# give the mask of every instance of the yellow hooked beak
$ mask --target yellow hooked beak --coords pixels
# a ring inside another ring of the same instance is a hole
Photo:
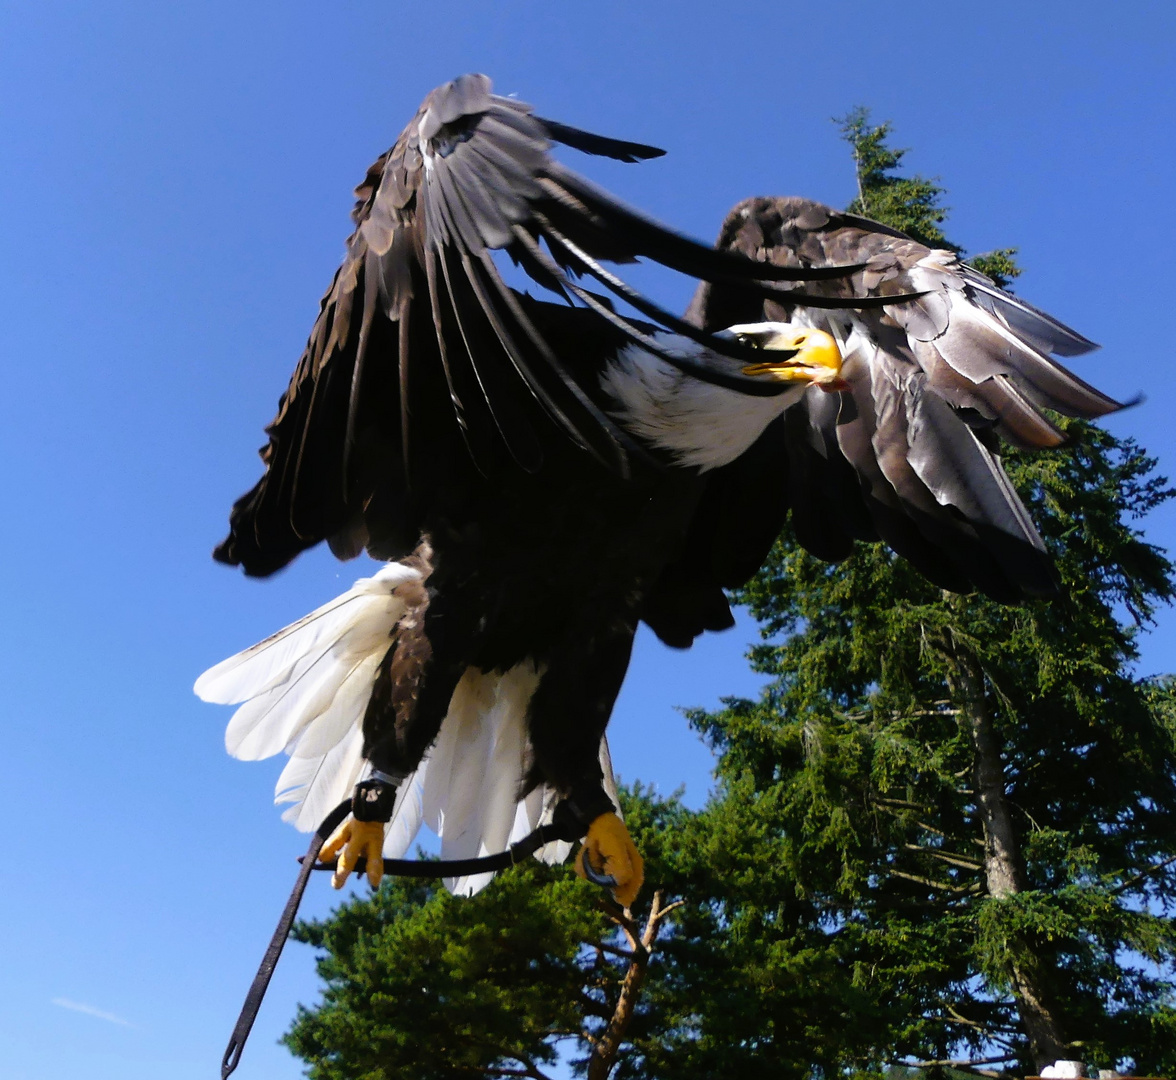
[[[807,327],[796,327],[786,323],[767,322],[732,326],[727,329],[737,340],[767,352],[787,351],[793,354],[777,360],[766,358],[763,362],[746,366],[741,371],[746,376],[767,376],[781,381],[813,383],[829,391],[845,389],[847,385],[841,377],[842,358],[838,345],[832,336],[824,331]]]

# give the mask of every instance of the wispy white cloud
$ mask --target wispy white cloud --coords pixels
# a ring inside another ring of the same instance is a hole
[[[57,1006],[91,1016],[120,1026],[135,1027],[130,1022],[112,1013],[101,1010],[88,1004],[76,1002],[62,997],[57,997],[52,999],[51,1003]]]

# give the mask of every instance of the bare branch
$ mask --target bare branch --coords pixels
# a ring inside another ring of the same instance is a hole
[[[923,830],[945,839],[949,839],[948,834],[942,830],[941,830],[919,820],[915,820],[914,824]]]
[[[875,795],[872,801],[879,804],[907,809],[922,810],[932,810],[935,808],[927,804],[916,803],[903,800],[886,798]]]
[[[594,945],[597,950],[628,960],[632,959],[633,953],[629,951],[601,942]]]
[[[521,1077],[531,1078],[531,1080],[553,1080],[553,1078],[544,1073],[533,1063],[528,1063],[524,1068],[511,1068],[500,1066],[490,1066],[478,1067],[461,1065],[456,1067],[463,1071],[476,1073],[480,1075],[490,1076]]]
[[[951,1059],[929,1060],[910,1062],[894,1062],[894,1064],[904,1065],[917,1068],[941,1068],[945,1067],[963,1069],[973,1069],[979,1066],[997,1064],[1016,1059],[1016,1054],[1009,1053],[998,1057],[972,1060],[966,1059]]]
[[[618,915],[610,910],[609,916],[615,924],[622,928],[633,945],[633,953],[612,1015],[592,1046],[587,1072],[588,1080],[606,1080],[614,1065],[625,1034],[634,1015],[656,937],[669,911],[679,905],[680,901],[667,906],[664,902],[664,890],[655,891],[643,933],[637,938],[637,928],[627,911]]]
[[[1150,867],[1112,890],[1111,895],[1119,895],[1129,890],[1150,876],[1161,871],[1171,864],[1176,863],[1176,854]]]
[[[647,952],[652,945],[669,908],[664,907],[664,894],[663,890],[657,890],[654,895],[646,925],[646,929],[642,936],[642,944]],[[683,901],[678,901],[674,906],[679,906]]]
[[[962,837],[951,834],[920,820],[914,819],[910,823],[931,834],[956,843],[975,845],[984,848],[984,841],[974,837]],[[895,818],[901,818],[900,809],[905,809],[910,807],[895,808],[887,805],[882,805],[882,800],[874,799],[874,809],[887,814]]]
[[[952,1019],[946,1022],[953,1022],[975,1028],[984,1032],[990,1041],[1005,1042],[999,1035],[1003,1034],[1017,1034],[1018,1030],[1014,1028],[1007,1028],[974,1020],[964,1016],[956,1007],[947,1002],[946,1007]]]
[[[947,892],[960,895],[980,892],[980,882],[967,887],[961,887],[892,869],[887,872],[889,876],[900,878],[928,887]]]
[[[952,865],[979,872],[983,867],[980,862],[937,849],[920,846],[915,844],[907,843],[904,848],[939,860]]]

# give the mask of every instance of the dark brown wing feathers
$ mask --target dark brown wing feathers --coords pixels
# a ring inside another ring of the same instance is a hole
[[[757,567],[789,512],[800,541],[825,559],[844,558],[855,539],[882,539],[947,589],[978,587],[1005,600],[1053,587],[1043,547],[993,453],[996,437],[1023,448],[1054,447],[1064,439],[1042,410],[1093,418],[1120,407],[1050,358],[1093,348],[1081,335],[998,288],[947,252],[933,252],[893,229],[801,199],[752,199],[731,211],[714,250],[671,231],[622,204],[548,156],[553,142],[631,162],[657,156],[657,149],[595,135],[535,116],[525,104],[493,95],[485,76],[465,76],[432,92],[392,148],[371,167],[356,192],[355,231],[268,435],[265,477],[233,507],[230,534],[215,556],[266,575],[325,537],[340,551],[390,547],[366,526],[374,505],[401,515],[402,542],[416,543],[410,506],[414,460],[451,437],[480,470],[542,468],[545,432],[560,432],[623,477],[639,449],[597,405],[566,345],[585,310],[528,300],[506,285],[491,254],[502,249],[540,287],[594,314],[597,338],[663,351],[647,327],[576,282],[585,274],[647,318],[734,357],[742,347],[709,335],[730,324],[806,314],[819,325],[825,308],[843,329],[853,323],[859,348],[845,370],[851,389],[834,397],[811,391],[741,460],[716,473],[706,501],[710,521],[686,546],[694,565],[708,568],[703,590],[738,584]],[[644,257],[703,281],[684,321],[648,300],[605,266]],[[689,359],[666,355],[695,376],[750,392],[763,385],[690,368]]]
[[[641,255],[700,278],[746,282],[765,271],[738,253],[716,252],[628,209],[549,158],[552,141],[632,162],[658,155],[656,148],[606,138],[536,117],[525,104],[493,95],[485,76],[465,76],[433,91],[391,149],[370,168],[356,192],[354,234],[269,433],[266,477],[234,507],[231,533],[215,557],[267,575],[306,547],[349,526],[369,494],[357,478],[366,475],[363,446],[398,444],[400,467],[411,484],[414,432],[423,426],[451,427],[482,472],[493,470],[505,459],[525,470],[539,469],[543,455],[534,428],[548,422],[623,476],[637,447],[599,408],[505,284],[490,253],[502,249],[542,287],[595,309],[626,340],[650,342],[643,326],[603,305],[568,275],[598,269],[598,260],[629,263]],[[391,385],[369,362],[374,338],[397,341],[398,379]],[[365,403],[370,378],[395,397]],[[718,352],[738,352],[741,346],[703,336]],[[796,271],[773,268],[765,277],[793,281]],[[762,389],[762,383],[734,376],[743,388]],[[692,373],[712,381],[723,376],[704,369]],[[387,330],[408,322],[410,333]],[[824,267],[821,277],[842,272]]]

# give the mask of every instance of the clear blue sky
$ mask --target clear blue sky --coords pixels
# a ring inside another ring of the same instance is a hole
[[[729,2],[457,3],[336,2],[75,3],[41,0],[0,7],[0,303],[5,380],[0,401],[0,477],[6,526],[0,534],[0,671],[6,732],[0,802],[8,835],[0,892],[0,1072],[12,1080],[193,1080],[212,1077],[244,991],[290,884],[301,840],[268,804],[279,763],[241,764],[223,755],[224,711],[198,703],[189,690],[198,672],[340,591],[361,572],[314,552],[276,580],[255,583],[210,562],[231,501],[256,479],[255,451],[343,248],[351,188],[437,82],[477,69],[553,118],[668,148],[666,159],[635,167],[567,159],[660,218],[709,240],[730,204],[750,194],[803,194],[843,206],[853,195],[852,167],[829,119],[861,103],[894,122],[912,168],[939,176],[950,191],[949,235],[972,250],[1019,246],[1023,294],[1105,345],[1078,370],[1117,396],[1146,391],[1148,403],[1109,422],[1115,432],[1135,434],[1170,470],[1176,460],[1176,367],[1171,354],[1174,9],[1167,3],[805,4]],[[705,797],[708,759],[673,708],[755,689],[740,655],[755,631],[747,624],[682,658],[642,640],[611,732],[619,772]],[[309,951],[293,946],[277,976],[238,1076],[294,1079],[300,1066],[274,1043],[300,1001],[317,994]],[[1175,616],[1165,611],[1145,650],[1145,671],[1176,670]],[[1173,546],[1176,512],[1168,509],[1146,525],[1155,542]],[[316,881],[305,910],[324,913],[334,897]],[[679,305],[687,298],[680,282],[652,286]]]

